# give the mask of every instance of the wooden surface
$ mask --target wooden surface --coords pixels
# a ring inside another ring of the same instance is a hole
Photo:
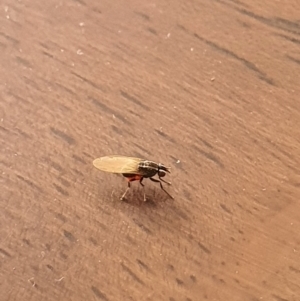
[[[1,189],[0,212],[0,300],[144,300],[195,301],[200,300],[287,301],[300,300],[300,133],[300,22],[300,1],[234,1],[226,0],[204,1],[108,1],[85,0],[47,1],[8,1],[1,4],[0,31],[1,64],[0,69],[0,181]],[[172,174],[167,177],[174,184],[167,190],[176,197],[174,201],[168,198],[155,183],[145,180],[148,202],[144,204],[142,190],[135,182],[125,202],[118,201],[127,186],[123,177],[98,171],[91,165],[94,158],[111,154],[145,157],[172,166]]]

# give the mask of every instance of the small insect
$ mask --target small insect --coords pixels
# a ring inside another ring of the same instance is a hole
[[[170,168],[165,166],[160,163],[156,163],[152,161],[138,158],[114,155],[94,159],[93,164],[97,169],[107,172],[122,174],[126,178],[128,182],[128,186],[126,190],[120,199],[123,200],[131,186],[130,183],[134,181],[138,181],[144,188],[144,184],[142,182],[144,178],[149,178],[151,181],[160,183],[161,188],[169,197],[174,198],[163,188],[162,182],[171,185],[171,183],[166,181],[162,179],[166,174],[167,172],[170,173]],[[157,173],[159,180],[153,178]],[[146,201],[146,196],[144,192],[144,201]]]

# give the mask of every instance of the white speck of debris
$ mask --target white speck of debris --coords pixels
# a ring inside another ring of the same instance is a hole
[[[71,66],[73,66],[74,68],[75,65],[73,61],[71,64]]]
[[[213,77],[212,76],[211,81],[214,81],[215,79],[215,77]]]
[[[62,52],[64,52],[64,49],[59,50]]]
[[[115,115],[113,113],[112,117],[113,115],[113,119],[116,119]]]
[[[65,278],[63,277],[62,277],[58,279],[55,279],[56,282],[59,282],[63,280]]]
[[[169,38],[171,34],[169,32],[167,35],[167,38]]]
[[[77,52],[78,55],[83,55],[83,53],[81,49],[78,49]]]
[[[6,18],[9,19],[10,19],[9,15],[7,15]]]
[[[175,162],[178,164],[181,162],[179,159]]]
[[[194,50],[194,48],[189,49],[191,50],[192,53]]]
[[[36,284],[34,280],[34,277],[31,278],[30,279],[29,277],[28,282],[32,284],[33,288]]]
[[[85,25],[84,22],[80,22],[79,24],[81,27]]]
[[[264,191],[266,191],[266,188],[261,189]]]
[[[174,106],[174,110],[175,109],[178,107]]]
[[[3,120],[5,119],[1,118],[1,122],[3,122]]]

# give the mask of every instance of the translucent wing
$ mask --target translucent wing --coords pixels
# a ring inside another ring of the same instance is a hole
[[[110,155],[112,156],[107,156],[95,159],[92,164],[98,169],[106,172],[117,173],[128,173],[139,174],[138,167],[138,165],[143,159],[131,157],[122,156],[114,155]]]

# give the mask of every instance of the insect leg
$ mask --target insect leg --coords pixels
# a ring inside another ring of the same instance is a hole
[[[128,181],[128,186],[126,190],[122,196],[121,195],[120,200],[123,200],[125,197],[127,193],[130,188],[131,184],[130,186],[130,181]]]
[[[139,181],[142,186],[143,186],[144,194],[144,202],[146,202],[147,201],[145,191],[144,184],[142,182],[144,178],[142,176],[140,180],[141,181]]]
[[[160,183],[160,186],[163,191],[171,198],[174,199],[174,197],[169,194],[164,188],[160,180],[155,179],[150,177],[149,179],[154,182],[156,182]]]
[[[166,181],[160,177],[159,178],[160,180],[169,185],[171,185],[171,182],[168,182]]]

